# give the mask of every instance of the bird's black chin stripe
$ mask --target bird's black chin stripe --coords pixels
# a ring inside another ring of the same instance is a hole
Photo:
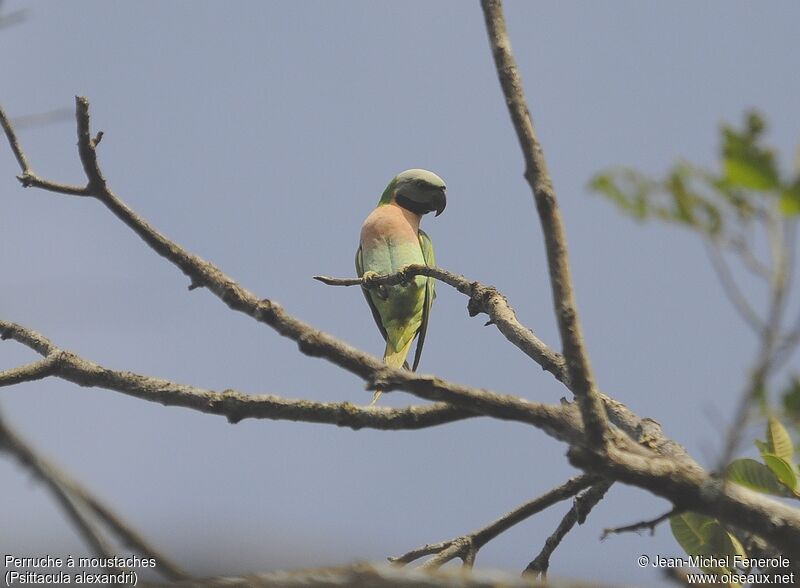
[[[405,196],[398,194],[395,199],[398,205],[416,214],[420,215],[424,215],[432,210],[429,206],[414,201],[410,199]]]

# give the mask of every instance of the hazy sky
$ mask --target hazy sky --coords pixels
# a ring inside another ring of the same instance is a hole
[[[549,344],[558,344],[539,226],[516,141],[497,82],[478,2],[57,2],[8,0],[3,10],[28,9],[25,22],[0,30],[1,103],[12,117],[72,106],[76,93],[91,98],[94,128],[106,131],[98,152],[110,184],[126,202],[182,246],[214,262],[249,289],[283,304],[287,311],[367,351],[382,352],[380,336],[358,289],[328,288],[310,279],[315,274],[350,276],[360,226],[392,175],[411,166],[432,169],[448,182],[448,208],[442,216],[423,220],[442,267],[500,287],[524,322]],[[704,165],[715,162],[719,123],[739,121],[750,106],[763,110],[772,128],[769,138],[787,163],[800,137],[797,2],[625,2],[509,2],[506,8],[512,42],[564,214],[579,306],[599,386],[641,415],[655,418],[702,463],[713,464],[754,348],[753,338],[727,303],[695,237],[676,228],[634,224],[585,189],[591,174],[615,163],[657,173],[681,156]],[[232,426],[222,418],[135,400],[117,393],[48,380],[1,390],[3,413],[42,450],[87,484],[178,562],[207,574],[377,560],[473,530],[574,475],[561,444],[529,427],[482,418],[417,432],[350,431],[329,426],[251,420]],[[324,361],[301,356],[293,343],[221,304],[205,290],[187,291],[187,278],[155,254],[97,202],[19,188],[12,153],[0,148],[0,317],[37,329],[56,343],[104,365],[205,387],[333,401],[369,402],[361,381]],[[469,319],[463,295],[440,285],[420,371],[553,404],[569,393],[479,318]],[[659,575],[636,566],[637,555],[681,555],[666,526],[651,536],[620,535],[599,543],[600,531],[663,513],[667,503],[633,487],[614,487],[583,527],[573,530],[552,558],[551,575],[655,586]],[[46,491],[15,463],[1,460],[0,553],[86,552]],[[19,131],[36,172],[58,181],[82,182],[72,121]],[[566,502],[520,525],[483,548],[476,565],[521,572],[570,506]],[[0,345],[0,369],[29,361],[32,353],[9,341]],[[402,392],[383,396],[385,406],[415,402]]]

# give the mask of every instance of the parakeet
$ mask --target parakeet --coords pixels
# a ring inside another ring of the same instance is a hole
[[[370,273],[382,275],[395,273],[409,264],[435,265],[433,246],[428,235],[419,228],[422,215],[435,210],[437,217],[446,207],[446,185],[440,177],[429,171],[421,169],[411,169],[398,174],[389,182],[376,207],[363,222],[360,237],[360,245],[356,254],[356,268],[359,278]],[[426,334],[432,302],[435,296],[434,279],[421,276],[416,276],[407,283],[362,290],[378,327],[386,342],[384,362],[394,368],[409,367],[406,359],[413,341],[418,336],[412,370],[418,366]],[[375,403],[381,394],[381,390],[375,390],[371,405]]]

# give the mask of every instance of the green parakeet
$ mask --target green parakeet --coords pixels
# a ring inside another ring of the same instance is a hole
[[[360,236],[360,245],[356,254],[356,269],[359,277],[369,273],[382,275],[395,273],[409,264],[435,265],[433,246],[429,237],[419,227],[422,216],[435,210],[437,217],[446,207],[446,185],[440,177],[428,170],[412,169],[400,173],[389,182],[376,207],[364,221]],[[409,367],[406,359],[414,339],[418,337],[412,369],[417,370],[424,342],[432,303],[435,296],[434,279],[417,275],[407,283],[362,290],[378,327],[386,342],[384,362],[394,368]],[[372,402],[373,405],[382,393],[376,389]]]

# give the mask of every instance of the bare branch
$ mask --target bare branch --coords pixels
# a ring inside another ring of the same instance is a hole
[[[564,365],[562,356],[552,351],[533,334],[531,330],[519,323],[506,298],[493,287],[474,282],[440,268],[421,265],[408,265],[396,274],[372,277],[365,281],[361,278],[335,278],[317,275],[313,278],[329,285],[342,286],[362,285],[369,287],[402,283],[415,275],[424,275],[441,281],[471,297],[468,306],[470,313],[486,312],[508,339],[568,387],[570,383]],[[623,404],[601,393],[601,397],[611,422],[631,438],[664,456],[691,464],[695,463],[681,446],[664,436],[659,423],[649,418],[642,419],[633,413]]]
[[[0,387],[8,386],[24,382],[39,380],[54,374],[55,367],[54,356],[50,357],[15,368],[0,371]]]
[[[509,419],[509,404],[519,400],[512,397],[490,397],[492,406],[476,407],[473,396],[457,394],[467,388],[447,386],[439,379],[413,374],[405,370],[393,370],[373,356],[362,352],[324,333],[286,313],[279,305],[267,299],[260,299],[208,262],[188,252],[156,231],[113,194],[104,182],[91,175],[97,164],[96,157],[91,157],[97,145],[88,129],[88,101],[84,98],[76,98],[76,115],[79,121],[79,149],[84,167],[90,174],[87,186],[93,186],[92,195],[98,198],[157,253],[170,261],[186,274],[194,287],[205,286],[228,306],[272,327],[280,334],[297,342],[302,353],[323,358],[365,379],[374,388],[379,381],[385,390],[402,388],[428,400],[444,400],[475,412]],[[602,397],[614,423],[626,433],[661,454],[694,463],[679,445],[664,437],[655,421],[639,418],[619,402]],[[553,413],[549,407],[533,419],[550,435],[567,442],[580,442],[583,437],[581,424],[575,424],[571,409],[563,413]],[[560,355],[549,351],[530,331],[509,318],[507,325],[509,331],[515,331],[531,356],[540,353],[547,368],[557,372]],[[531,409],[535,412],[542,406],[523,401],[523,405],[516,404],[517,416],[521,417]],[[487,287],[488,308],[505,299],[501,296],[491,296],[493,289]],[[11,125],[9,140],[16,145]],[[498,321],[498,327],[503,329],[504,321]]]
[[[606,413],[597,391],[584,341],[574,297],[565,232],[556,196],[539,141],[535,132],[524,94],[522,80],[513,56],[500,0],[482,0],[487,30],[497,72],[513,124],[517,134],[526,164],[525,175],[533,193],[544,236],[554,306],[572,391],[576,396],[585,426],[588,445],[601,452],[604,448],[607,425]]]
[[[21,175],[17,176],[18,179],[24,187],[35,187],[58,193],[80,196],[85,196],[89,195],[89,188],[58,183],[45,180],[37,176],[33,171],[20,145],[13,127],[4,110],[0,105],[0,123],[7,138],[10,146],[22,171]]]
[[[569,531],[577,524],[583,524],[591,511],[605,495],[612,484],[610,481],[601,481],[576,497],[571,508],[565,515],[552,535],[547,538],[541,551],[528,565],[523,573],[546,579],[552,554]]]
[[[764,326],[761,320],[745,298],[735,281],[728,265],[719,249],[717,244],[709,240],[705,240],[706,250],[712,266],[723,288],[723,291],[746,324],[757,334],[761,334],[763,330]]]
[[[606,539],[609,535],[630,532],[634,532],[638,533],[644,530],[649,530],[650,534],[653,535],[657,526],[671,517],[683,513],[683,509],[671,509],[671,510],[653,519],[642,521],[629,525],[618,527],[604,529],[600,540]]]
[[[238,578],[225,577],[198,579],[166,585],[172,588],[185,587],[200,588],[319,588],[343,587],[354,588],[493,588],[501,586],[508,588],[531,588],[531,581],[499,571],[479,571],[467,573],[463,570],[441,570],[431,571],[418,568],[399,568],[395,566],[359,563],[351,566],[334,567],[260,573]],[[595,581],[590,584],[571,581],[558,581],[547,584],[552,588],[599,588],[603,585]]]
[[[792,255],[787,249],[785,225],[777,211],[766,217],[767,234],[770,242],[772,261],[772,273],[770,281],[770,296],[766,319],[759,333],[760,337],[759,351],[750,371],[747,385],[740,398],[734,419],[728,429],[722,455],[717,470],[722,471],[731,460],[740,442],[741,436],[753,407],[766,393],[766,387],[770,376],[781,354],[783,321],[791,272],[789,264]]]
[[[77,481],[66,478],[62,481],[69,489],[71,494],[79,498],[96,516],[110,527],[123,543],[143,556],[157,560],[157,571],[166,577],[175,580],[188,579],[190,575],[151,544],[128,524],[107,505],[81,485]]]
[[[748,242],[745,238],[737,238],[725,239],[719,238],[722,247],[728,249],[737,255],[744,265],[753,275],[763,279],[769,279],[771,274],[769,267],[760,261],[754,254]]]
[[[76,529],[95,555],[105,558],[114,557],[114,551],[95,522],[84,513],[77,501],[71,496],[66,486],[63,482],[66,476],[54,466],[38,456],[24,441],[21,437],[8,426],[0,414],[0,449],[4,449],[11,454],[23,465],[29,469],[45,484]]]
[[[609,445],[605,457],[574,444],[567,452],[570,463],[584,470],[611,479],[645,488],[655,495],[666,498],[677,508],[701,513],[732,524],[751,533],[761,536],[786,555],[800,553],[800,510],[735,484],[728,484],[699,467],[669,459],[641,456],[625,448],[623,439],[616,439]]]
[[[532,330],[521,324],[505,296],[492,286],[488,286],[440,268],[417,264],[411,264],[394,274],[368,278],[366,282],[363,278],[334,278],[314,275],[314,279],[331,286],[347,286],[362,285],[369,288],[381,285],[394,285],[405,282],[415,275],[422,275],[437,279],[469,297],[468,310],[471,317],[483,312],[490,317],[490,322],[512,343],[568,387],[570,386],[563,356],[552,350],[534,334]]]
[[[0,387],[53,375],[83,386],[100,387],[124,393],[131,396],[169,406],[181,406],[207,413],[226,416],[229,422],[235,423],[247,418],[260,418],[332,424],[355,429],[366,428],[392,430],[425,428],[476,416],[473,412],[441,404],[429,406],[413,406],[401,409],[381,407],[359,407],[347,402],[339,403],[322,403],[303,400],[292,400],[270,395],[248,395],[232,390],[216,392],[128,372],[114,371],[59,348],[41,335],[18,324],[0,321],[0,335],[5,339],[12,339],[25,344],[34,344],[38,351],[46,353],[46,359],[0,373]]]
[[[162,235],[135,213],[110,190],[99,167],[96,156],[97,138],[92,138],[89,126],[88,100],[79,96],[76,100],[76,116],[78,123],[78,146],[81,161],[88,179],[86,193],[97,198],[159,254],[180,268],[190,279],[192,285],[206,287],[232,309],[241,312],[275,329],[278,333],[295,341],[303,353],[312,356],[324,357],[340,367],[365,379],[373,389],[379,386],[385,391],[402,388],[428,400],[442,401],[468,408],[474,412],[511,420],[526,419],[535,421],[563,439],[563,433],[559,433],[561,409],[528,402],[518,398],[493,394],[443,382],[439,379],[417,375],[407,371],[390,368],[374,356],[364,353],[288,314],[277,304],[267,299],[260,299],[233,280],[212,264],[188,252]]]
[[[487,543],[512,527],[558,502],[566,499],[599,481],[594,475],[580,475],[569,480],[560,486],[531,501],[524,504],[484,527],[471,533],[440,543],[426,545],[395,558],[388,558],[393,563],[402,566],[428,555],[436,555],[421,567],[427,569],[436,569],[456,558],[462,559],[465,567],[471,567],[479,550]]]
[[[155,558],[158,563],[157,570],[169,578],[178,580],[188,578],[188,574],[158,551],[126,523],[106,505],[76,481],[72,479],[49,461],[37,454],[33,447],[8,425],[0,414],[0,449],[4,449],[13,455],[20,463],[28,468],[47,485],[83,537],[98,556],[105,557],[113,557],[114,553],[109,543],[103,536],[98,526],[83,511],[87,508],[103,521],[130,547],[136,550],[144,556]]]
[[[577,357],[571,351],[567,358],[570,385],[581,406],[580,412],[570,403],[555,407],[447,382],[438,378],[390,368],[374,356],[364,353],[292,316],[271,300],[258,298],[210,263],[188,252],[159,233],[135,213],[112,192],[98,170],[95,150],[99,137],[91,137],[88,125],[88,100],[78,97],[79,154],[88,177],[87,192],[102,202],[153,249],[181,269],[194,285],[206,287],[232,309],[248,315],[297,343],[301,352],[311,356],[322,357],[365,380],[370,389],[379,387],[387,391],[402,389],[427,400],[442,401],[472,413],[530,424],[571,445],[568,457],[577,466],[606,478],[634,484],[666,498],[677,506],[733,522],[748,531],[769,539],[777,547],[790,554],[800,550],[800,513],[775,501],[739,487],[721,488],[710,494],[705,488],[716,481],[689,457],[682,448],[664,436],[655,421],[638,418],[622,404],[601,396],[579,363],[569,363]],[[194,407],[196,399],[182,386],[163,394],[157,389],[139,390],[119,374],[89,363],[88,368],[96,385],[133,394],[147,390],[147,397],[169,398],[174,404]],[[599,427],[604,439],[607,432],[612,443],[586,443],[594,437],[585,433],[581,421],[597,424],[591,398],[602,399],[615,422],[636,440],[637,444],[613,431]],[[66,375],[76,368],[75,356],[63,353],[58,365],[65,361],[69,367]],[[574,325],[577,317],[558,314],[561,324]],[[225,399],[208,410],[225,414]],[[235,410],[249,400],[234,396]],[[575,342],[575,332],[566,334]]]
[[[17,160],[19,165],[22,170],[23,174],[30,171],[30,166],[24,153],[20,146],[12,125],[1,105],[0,107],[0,123],[7,138],[10,146]]]

